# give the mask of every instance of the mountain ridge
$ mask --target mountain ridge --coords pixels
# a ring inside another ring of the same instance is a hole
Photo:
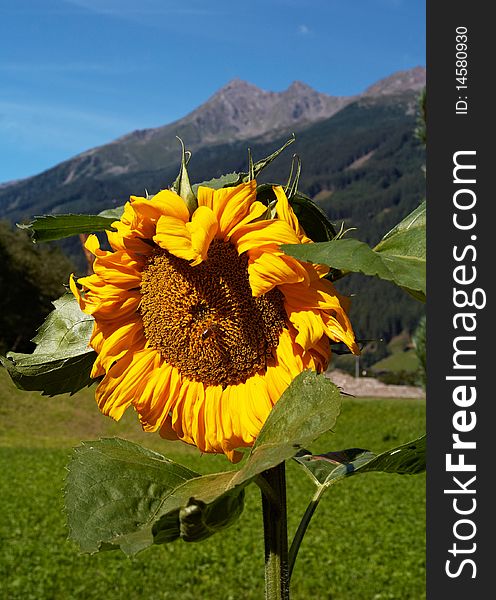
[[[368,87],[362,94],[351,96],[332,96],[317,91],[302,81],[294,81],[282,92],[266,91],[251,83],[235,78],[218,90],[201,105],[180,119],[156,128],[138,129],[105,144],[89,149],[38,174],[19,180],[0,183],[0,210],[4,209],[5,191],[57,169],[65,174],[56,178],[62,187],[80,177],[98,177],[119,175],[142,169],[157,169],[168,161],[177,159],[178,149],[177,136],[181,137],[192,151],[204,145],[254,138],[275,139],[283,130],[287,134],[297,128],[329,118],[357,99],[420,90],[425,84],[425,67],[415,67],[405,71],[398,71]]]

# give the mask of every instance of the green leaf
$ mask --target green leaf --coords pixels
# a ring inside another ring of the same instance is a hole
[[[74,455],[68,466],[65,503],[71,538],[78,542],[83,552],[97,552],[104,544],[122,548],[127,554],[133,554],[153,543],[152,525],[156,515],[168,494],[187,480],[198,476],[198,474],[165,458],[159,454],[127,441],[114,438],[84,443],[74,450]],[[169,520],[168,529],[162,529],[162,541],[171,541],[179,536],[179,514],[174,514]]]
[[[380,247],[382,243],[400,233],[414,230],[417,228],[421,228],[425,230],[426,224],[426,201],[424,200],[420,205],[384,236],[382,241],[376,246],[376,250]],[[426,249],[425,244],[420,243],[414,251],[420,256],[426,256]]]
[[[284,143],[283,146],[268,156],[254,163],[253,168],[253,178],[257,178],[261,171],[265,168],[270,164],[290,145],[295,142],[295,138],[294,133],[292,137]],[[250,173],[244,175],[243,181],[250,181]]]
[[[196,195],[200,186],[207,187],[213,189],[220,189],[226,187],[234,187],[242,183],[244,174],[234,172],[223,175],[218,178],[213,178],[191,186]]]
[[[233,471],[228,471],[191,478],[165,496],[156,515],[156,520],[152,528],[154,543],[162,543],[162,541],[171,541],[169,531],[172,515],[179,515],[180,536],[186,541],[200,541],[229,526],[239,517],[243,509],[244,497],[244,488],[250,481],[237,486],[232,485]]]
[[[97,354],[88,346],[93,328],[93,318],[82,312],[77,301],[70,292],[53,302],[55,308],[42,325],[33,341],[37,345],[32,354],[25,354],[9,352],[6,357],[0,357],[1,362],[6,368],[17,387],[24,390],[38,391],[51,396],[68,392],[72,394],[95,381],[89,375]]]
[[[317,486],[327,487],[339,480],[352,475],[373,471],[402,474],[416,474],[424,471],[426,467],[425,451],[426,447],[426,435],[377,455],[367,450],[357,448],[317,455],[313,455],[307,451],[303,451],[294,458],[307,472]]]
[[[178,465],[157,454],[122,440],[102,440],[98,442],[86,442],[77,450],[70,464],[66,488],[68,518],[72,537],[80,544],[83,551],[92,552],[119,546],[124,552],[133,554],[152,544],[167,543],[180,537],[186,541],[199,541],[231,525],[243,511],[244,488],[262,472],[294,456],[301,447],[333,427],[339,412],[340,394],[336,386],[324,376],[305,371],[295,379],[272,410],[247,459],[238,471],[229,471],[201,476]]]
[[[107,209],[98,213],[98,216],[112,219],[114,221],[120,220],[124,212],[125,205],[120,205],[122,206],[114,207],[116,208]]]
[[[370,451],[357,448],[317,455],[312,455],[308,450],[303,450],[295,457],[295,461],[301,466],[310,477],[316,486],[316,490],[302,518],[294,536],[289,552],[288,561],[289,573],[291,574],[294,567],[298,552],[309,524],[321,499],[330,486],[340,480],[353,475],[372,471],[376,471],[401,474],[416,474],[425,470],[425,434],[424,436],[383,453],[376,456]]]
[[[325,264],[345,272],[359,272],[393,282],[420,300],[425,301],[426,286],[425,213],[425,202],[385,236],[373,250],[363,242],[351,238],[334,240],[314,244],[296,245],[282,245],[283,252],[305,261]]]
[[[35,217],[31,223],[24,225],[18,225],[19,228],[28,230],[34,242],[38,242],[51,241],[69,237],[74,235],[97,232],[107,230],[112,230],[111,224],[117,219],[109,216],[94,215],[67,214],[63,215],[48,215]]]

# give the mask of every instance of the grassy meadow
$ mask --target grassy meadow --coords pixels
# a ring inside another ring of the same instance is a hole
[[[174,599],[185,600],[257,600],[263,598],[263,538],[259,489],[254,485],[248,486],[245,511],[233,527],[203,542],[188,544],[179,539],[171,544],[149,548],[131,559],[119,551],[81,556],[76,545],[67,539],[62,490],[71,449],[81,441],[115,436],[141,443],[202,473],[226,470],[228,464],[222,456],[201,456],[197,450],[179,443],[165,442],[154,434],[144,434],[130,411],[119,424],[99,413],[93,398],[93,387],[72,396],[46,398],[37,393],[19,392],[0,367],[0,598],[8,600]],[[292,580],[293,599],[366,600],[420,600],[425,597],[425,475],[404,476],[373,473],[344,480],[328,492],[319,506],[302,545]],[[425,401],[414,400],[345,398],[335,431],[319,439],[311,449],[324,452],[357,446],[380,452],[418,436],[425,431]],[[294,462],[288,465],[288,496],[289,530],[291,536],[312,494],[312,483]]]

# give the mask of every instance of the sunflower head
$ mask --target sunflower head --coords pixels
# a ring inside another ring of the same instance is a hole
[[[101,251],[96,236],[89,236],[85,247],[94,255],[94,274],[70,283],[83,311],[94,316],[94,329],[90,344],[97,353],[91,376],[100,380],[95,394],[102,412],[118,420],[129,406],[135,407],[145,431],[158,431],[166,439],[181,439],[205,452],[224,453],[234,462],[242,456],[235,449],[252,445],[273,406],[295,376],[307,368],[324,372],[330,359],[330,341],[344,342],[354,353],[359,353],[346,312],[347,302],[324,277],[329,268],[302,262],[281,252],[281,244],[312,243],[299,224],[282,188],[275,185],[275,218],[267,218],[267,207],[256,199],[256,181],[217,190],[206,187],[198,188],[198,206],[191,214],[180,196],[167,189],[149,199],[131,197],[120,220],[112,224],[115,230],[107,234],[112,251]]]

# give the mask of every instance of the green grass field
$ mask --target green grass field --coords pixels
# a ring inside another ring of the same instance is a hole
[[[415,372],[419,367],[419,360],[414,350],[408,350],[406,351],[402,351],[396,352],[379,361],[372,366],[372,371],[402,371]]]
[[[194,449],[178,443],[166,443],[155,434],[143,434],[131,413],[118,424],[100,415],[94,402],[92,387],[71,397],[47,398],[15,389],[4,370],[0,368],[0,536],[0,598],[8,600],[136,599],[223,600],[263,599],[263,542],[259,490],[253,485],[248,487],[245,512],[233,527],[201,543],[186,543],[180,540],[168,545],[151,547],[130,560],[121,551],[81,556],[76,545],[68,541],[62,490],[71,448],[81,441],[116,436],[142,443],[200,472],[225,471],[227,463],[221,456],[202,456]],[[369,600],[420,600],[425,598],[425,475],[404,476],[373,473],[347,479],[330,490],[319,506],[301,548],[292,581],[292,599]],[[320,452],[358,446],[380,452],[421,435],[425,430],[425,402],[417,400],[345,399],[335,432],[319,439],[312,449]],[[294,463],[288,464],[288,506],[290,535],[294,532],[313,490],[310,480]]]

